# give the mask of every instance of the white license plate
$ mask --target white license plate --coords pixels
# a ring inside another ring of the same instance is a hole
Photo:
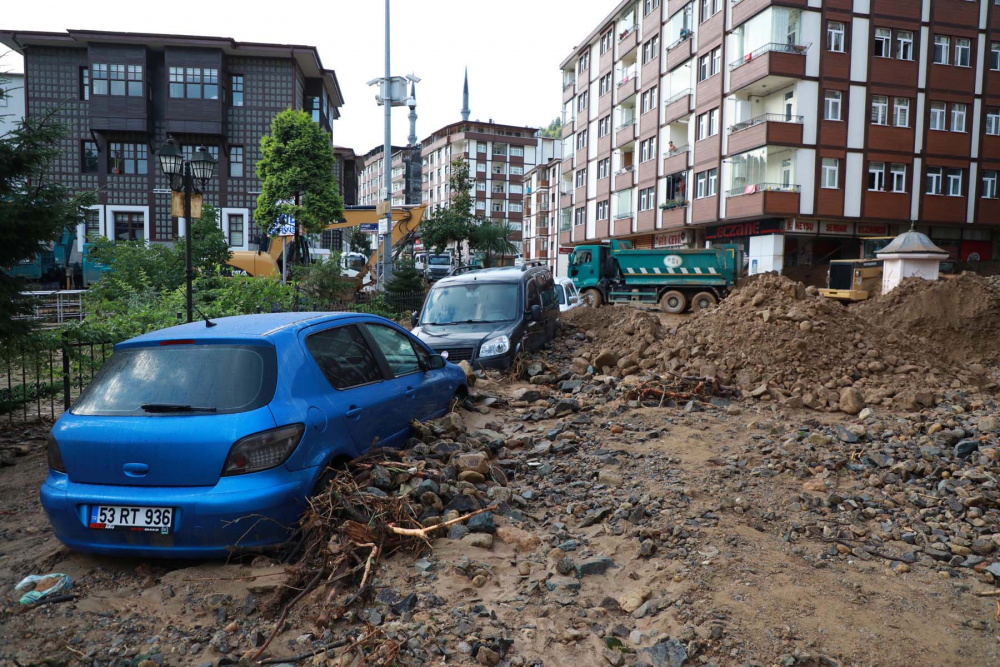
[[[120,529],[144,532],[156,532],[164,534],[169,533],[172,526],[173,508],[121,506],[91,506],[90,513],[89,527],[93,529],[102,529],[107,530]]]

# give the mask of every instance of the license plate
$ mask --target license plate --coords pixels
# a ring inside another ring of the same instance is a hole
[[[122,506],[91,506],[89,527],[93,529],[113,530],[118,529],[143,532],[155,532],[168,535],[172,526],[173,510],[169,508]]]

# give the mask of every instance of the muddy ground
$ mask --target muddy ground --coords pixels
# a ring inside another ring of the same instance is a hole
[[[318,623],[326,593],[319,591],[295,607],[263,658],[298,657],[297,664],[372,664],[336,651],[301,657],[322,643],[377,627],[402,641],[398,664],[624,665],[809,665],[875,667],[1000,665],[1000,598],[977,595],[993,590],[992,577],[979,570],[925,557],[890,559],[822,539],[810,526],[853,528],[859,544],[889,520],[901,526],[931,516],[900,504],[847,519],[840,501],[871,496],[870,477],[840,468],[820,470],[826,444],[806,438],[860,425],[858,416],[781,408],[772,402],[716,398],[651,407],[615,393],[620,381],[588,378],[583,387],[561,392],[558,384],[544,390],[550,404],[562,396],[577,396],[579,408],[555,418],[541,404],[510,404],[513,392],[540,387],[523,381],[479,380],[476,390],[499,399],[486,413],[461,411],[467,431],[490,427],[511,438],[527,435],[537,445],[507,454],[521,463],[507,487],[525,503],[515,512],[494,517],[498,526],[520,527],[533,538],[479,548],[462,539],[438,538],[423,555],[398,554],[379,564],[375,594],[336,624]],[[264,558],[230,563],[111,559],[69,552],[53,536],[36,496],[46,472],[45,427],[2,427],[4,439],[29,446],[13,467],[0,467],[0,665],[65,664],[224,665],[250,656],[275,624],[263,601],[284,581],[283,568]],[[68,573],[79,599],[25,610],[11,589],[25,574]],[[540,356],[559,373],[567,373],[583,335],[569,326],[552,350]],[[882,424],[948,423],[952,403],[942,403],[921,417],[879,409],[870,419]],[[880,553],[905,555],[908,542],[880,539]],[[987,414],[993,404],[967,403],[963,414]],[[605,382],[604,393],[587,394],[588,387]],[[398,606],[411,593],[415,603]]]

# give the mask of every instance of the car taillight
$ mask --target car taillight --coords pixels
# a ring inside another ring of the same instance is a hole
[[[66,472],[65,466],[61,454],[58,444],[54,437],[50,435],[47,441],[47,452],[48,464],[50,468],[56,471],[64,473]]]
[[[294,450],[300,441],[305,429],[304,425],[300,423],[285,426],[251,435],[241,439],[234,444],[227,458],[222,475],[227,476],[256,472],[276,467],[284,463]]]

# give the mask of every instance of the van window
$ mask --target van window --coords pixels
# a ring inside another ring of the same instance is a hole
[[[530,278],[527,284],[527,303],[528,309],[535,305],[541,305],[539,295],[539,291],[534,278]]]
[[[554,281],[550,274],[546,273],[538,276],[536,279],[538,281],[542,307],[545,309],[555,306],[558,302],[558,298],[556,294]]]
[[[306,337],[306,347],[331,386],[339,390],[381,381],[382,377],[380,369],[375,357],[361,333],[355,325],[349,325],[324,330]]]

